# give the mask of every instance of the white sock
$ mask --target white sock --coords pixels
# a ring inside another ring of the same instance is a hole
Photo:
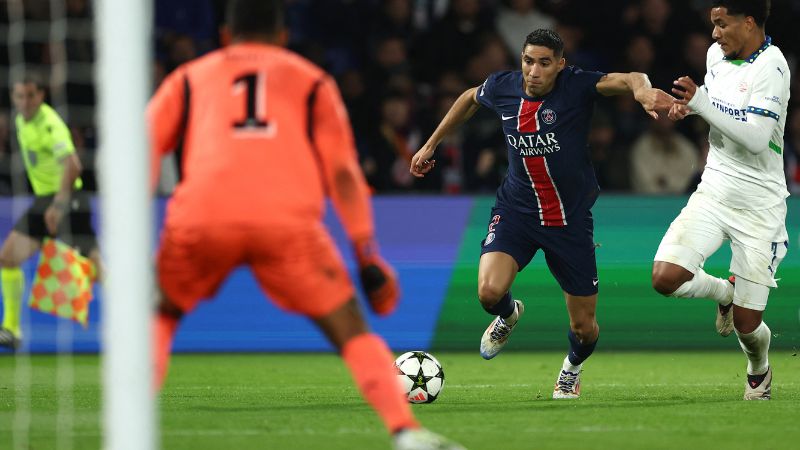
[[[515,300],[514,302],[514,309],[512,313],[509,317],[505,318],[503,318],[504,322],[509,326],[513,326],[517,323],[519,316],[519,309],[517,304]]]
[[[672,297],[689,298],[706,298],[711,299],[724,306],[729,304],[733,301],[734,288],[732,284],[726,280],[708,275],[702,269],[698,269],[693,278],[680,286],[676,291],[671,294]]]
[[[576,366],[571,364],[571,363],[567,355],[564,360],[562,366],[562,370],[568,371],[574,373],[580,373],[582,367],[582,363]]]
[[[763,320],[760,325],[751,333],[743,334],[736,330],[737,335],[742,349],[748,358],[747,375],[761,375],[767,372],[769,364],[768,359],[768,353],[771,336],[771,331]]]

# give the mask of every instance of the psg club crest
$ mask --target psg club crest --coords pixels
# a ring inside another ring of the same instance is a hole
[[[553,110],[549,109],[544,109],[541,113],[542,120],[543,120],[545,124],[552,125],[556,120],[556,114]]]
[[[484,246],[488,246],[489,245],[493,242],[495,238],[495,233],[493,232],[491,232],[487,234],[487,235],[484,242]]]

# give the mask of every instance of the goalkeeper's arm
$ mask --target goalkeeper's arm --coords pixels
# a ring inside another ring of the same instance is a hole
[[[320,156],[327,187],[333,204],[347,234],[353,244],[359,267],[361,282],[373,310],[379,314],[389,314],[395,309],[399,296],[399,288],[395,271],[381,256],[374,238],[374,225],[369,190],[358,163],[353,136],[344,106],[337,89],[331,78],[326,77],[316,86],[312,115],[312,143],[316,146]]]
[[[187,91],[189,87],[187,76],[182,68],[178,68],[167,76],[147,105],[146,118],[148,126],[150,145],[150,182],[151,192],[155,192],[160,172],[162,157],[175,149],[182,131],[187,125],[183,123],[187,99]]]

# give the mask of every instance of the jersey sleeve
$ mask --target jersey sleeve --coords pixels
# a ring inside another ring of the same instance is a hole
[[[778,121],[788,102],[789,90],[789,78],[790,74],[789,69],[785,61],[775,59],[767,62],[754,78],[750,101],[747,106],[747,113],[771,118]]]
[[[154,187],[158,180],[162,157],[175,149],[181,131],[184,113],[186,107],[185,102],[187,80],[185,71],[179,68],[166,77],[148,104],[146,112],[146,117],[150,141],[150,152],[151,186]]]
[[[750,112],[748,106],[748,121],[737,120],[732,116],[723,112],[715,106],[710,99],[707,89],[703,88],[698,88],[688,103],[689,108],[695,111],[711,125],[718,130],[729,139],[753,154],[758,154],[769,148],[773,131],[778,125],[779,118]],[[754,89],[753,94],[758,90]]]
[[[599,94],[596,87],[601,78],[607,74],[595,71],[585,71],[577,67],[572,67],[568,69],[571,70],[570,87],[570,91],[574,92],[579,96],[581,100],[588,102],[594,100]]]
[[[57,115],[53,114],[52,122],[50,125],[51,141],[53,156],[59,160],[75,152],[75,148],[72,139],[70,130],[63,121]]]
[[[359,165],[354,139],[345,107],[334,81],[326,75],[317,84],[311,98],[309,123],[310,139],[319,156],[328,192],[338,216],[349,238],[353,241],[373,237],[374,232],[373,217],[368,186]]]
[[[478,89],[476,95],[476,100],[482,105],[494,110],[495,108],[495,91],[498,77],[498,73],[494,73],[490,75]]]

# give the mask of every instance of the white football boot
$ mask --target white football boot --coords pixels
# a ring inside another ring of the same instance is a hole
[[[580,370],[573,372],[562,369],[555,384],[552,399],[576,399],[580,397]]]
[[[487,360],[491,359],[499,353],[505,345],[512,331],[518,323],[524,311],[524,304],[518,300],[514,300],[517,318],[517,321],[512,325],[508,325],[502,317],[498,316],[493,320],[485,331],[481,339],[480,346],[480,353],[483,358]]]
[[[401,431],[395,434],[393,438],[393,448],[396,450],[467,450],[463,446],[423,428],[417,429],[409,429]]]
[[[766,375],[760,384],[754,386],[748,381],[746,385],[744,396],[744,400],[771,400],[771,394],[772,370],[770,366],[767,371]]]

